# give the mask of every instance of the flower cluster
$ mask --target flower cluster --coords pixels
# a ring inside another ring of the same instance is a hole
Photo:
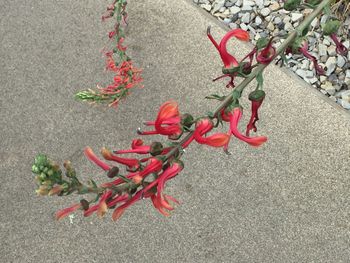
[[[115,108],[120,100],[124,99],[131,91],[129,90],[142,82],[141,69],[135,67],[131,59],[126,54],[127,47],[123,45],[125,38],[123,27],[127,25],[127,14],[125,10],[127,4],[126,0],[115,0],[111,5],[107,7],[107,13],[102,18],[103,21],[112,17],[116,17],[116,23],[113,31],[109,32],[108,36],[110,40],[114,40],[115,44],[110,51],[105,51],[106,61],[106,70],[114,73],[113,83],[104,87],[97,86],[97,90],[88,89],[77,93],[76,98],[84,101],[97,102],[107,102],[110,106]],[[117,57],[117,60],[113,57]]]

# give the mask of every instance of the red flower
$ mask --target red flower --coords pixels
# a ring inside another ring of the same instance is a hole
[[[345,56],[347,52],[347,48],[337,39],[337,37],[336,33],[331,33],[333,34],[330,34],[331,39],[333,40],[336,45],[336,52],[341,55]]]
[[[302,54],[313,62],[315,69],[317,74],[322,75],[326,74],[325,73],[324,69],[317,63],[317,59],[309,53],[308,52],[308,44],[305,40],[303,44],[299,49],[299,50]]]
[[[94,163],[103,169],[103,170],[107,171],[111,168],[110,167],[109,165],[105,163],[96,156],[90,147],[86,147],[84,150],[84,153],[87,158]]]
[[[255,123],[259,120],[258,114],[258,110],[263,102],[263,101],[265,97],[265,92],[261,90],[256,90],[249,94],[249,101],[250,99],[252,103],[251,106],[251,110],[252,112],[250,120],[247,126],[246,132],[246,136],[250,136],[249,135],[250,130],[254,130],[255,133],[257,130]]]
[[[60,210],[56,213],[56,220],[59,220],[67,216],[75,211],[81,207],[81,204],[79,203],[77,204],[76,204],[70,207]]]
[[[268,64],[272,61],[276,54],[276,50],[272,45],[273,38],[271,38],[266,47],[263,49],[258,53],[257,52],[256,58],[257,62],[261,63],[262,64]]]
[[[214,126],[212,121],[211,120],[207,118],[203,118],[196,123],[196,128],[194,132],[193,136],[196,141],[201,144],[204,144],[215,147],[221,147],[227,144],[229,137],[227,134],[223,133],[217,133],[207,137],[203,137],[203,135],[210,131],[213,127]]]
[[[236,107],[230,115],[230,133],[234,135],[237,138],[253,146],[259,146],[262,144],[267,141],[267,137],[263,136],[251,137],[245,136],[239,132],[238,128],[238,124],[242,116],[242,111],[240,107]]]
[[[171,139],[177,139],[182,133],[182,128],[180,122],[181,121],[180,114],[179,112],[177,103],[173,101],[166,101],[160,108],[156,119],[154,123],[155,128],[155,130],[153,131],[137,131],[142,135],[148,135],[157,134],[166,135]],[[153,122],[148,122],[152,124],[153,124]]]
[[[133,149],[126,150],[122,150],[114,151],[114,153],[119,154],[133,153],[142,154],[148,154],[150,151],[151,146],[149,145],[143,145],[143,140],[139,139],[133,139],[131,147]]]
[[[228,53],[227,48],[227,43],[230,38],[235,37],[240,40],[244,41],[248,41],[249,40],[249,36],[248,32],[241,29],[234,29],[228,32],[222,39],[219,45],[217,43],[213,38],[210,33],[210,26],[207,31],[207,34],[209,38],[214,45],[217,49],[218,50],[224,64],[225,69],[226,68],[236,67],[239,65],[237,61],[233,56]]]
[[[110,161],[114,161],[127,166],[128,168],[129,169],[134,171],[138,169],[140,165],[138,159],[128,158],[123,158],[112,154],[108,149],[104,148],[102,148],[101,151],[101,153],[105,159]]]

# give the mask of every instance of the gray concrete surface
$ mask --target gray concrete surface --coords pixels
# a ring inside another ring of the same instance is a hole
[[[73,101],[72,96],[78,90],[107,82],[108,76],[103,72],[104,62],[99,51],[105,42],[106,33],[112,24],[101,24],[100,17],[108,1],[37,1],[1,0],[0,5],[0,109],[0,168],[1,173],[0,196],[1,201],[0,224],[0,262],[349,262],[350,256],[350,174],[349,170],[350,142],[350,130],[349,115],[333,107],[314,92],[285,71],[273,66],[265,73],[266,102],[262,109],[258,133],[268,135],[269,142],[258,150],[233,139],[230,148],[233,155],[227,156],[220,150],[194,145],[184,155],[186,169],[166,187],[168,192],[179,199],[183,204],[177,207],[170,218],[164,218],[154,210],[148,200],[133,207],[117,222],[112,222],[110,215],[101,220],[94,216],[85,219],[78,213],[71,224],[68,220],[56,222],[53,217],[55,211],[78,200],[78,196],[63,198],[37,197],[34,192],[35,184],[29,168],[36,153],[43,152],[60,161],[70,158],[79,170],[81,177],[87,179],[91,176],[99,181],[103,180],[103,174],[82,156],[82,148],[88,144],[96,150],[103,146],[118,149],[127,147],[133,132],[142,122],[153,118],[159,105],[166,100],[173,99],[179,102],[181,110],[199,114],[214,108],[216,102],[207,102],[203,97],[216,91],[227,92],[223,82],[212,83],[211,79],[220,74],[221,63],[218,54],[206,37],[206,27],[211,23],[213,35],[217,38],[223,36],[225,30],[186,0],[171,1],[159,0],[129,1],[130,29],[127,40],[132,57],[144,69],[145,89],[137,89],[116,111]],[[248,52],[249,46],[235,41],[234,52],[239,57]]]

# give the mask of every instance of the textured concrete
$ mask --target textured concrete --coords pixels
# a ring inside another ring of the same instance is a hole
[[[38,197],[34,194],[35,185],[30,169],[33,158],[37,152],[45,152],[58,161],[70,158],[79,169],[81,176],[86,179],[91,176],[99,181],[103,180],[103,174],[84,159],[81,151],[86,144],[97,150],[103,146],[115,149],[128,147],[132,132],[143,122],[153,118],[159,105],[166,100],[173,99],[179,102],[181,110],[198,115],[216,107],[214,102],[202,99],[208,94],[218,91],[223,93],[227,92],[223,82],[212,83],[211,79],[220,74],[221,64],[218,54],[206,37],[206,26],[213,24],[212,33],[218,40],[226,31],[187,0],[170,1],[160,0],[129,1],[130,31],[127,41],[132,57],[144,69],[145,89],[137,89],[116,111],[73,101],[72,96],[78,90],[105,82],[108,77],[103,71],[104,62],[99,52],[105,41],[110,24],[101,24],[100,17],[108,1],[81,1],[55,0],[36,1],[2,0],[0,4],[0,86],[2,93],[0,100],[0,166],[1,170],[0,198],[2,202],[0,216],[0,262],[350,262],[350,178],[349,174],[350,138],[349,115],[328,103],[316,93],[285,71],[273,66],[265,73],[266,102],[262,109],[258,132],[269,137],[268,143],[257,150],[235,140],[230,143],[231,156],[225,155],[222,151],[197,145],[191,147],[184,157],[186,169],[166,187],[168,192],[182,201],[169,218],[164,218],[154,210],[148,200],[133,207],[117,222],[112,222],[109,215],[101,221],[95,216],[84,218],[78,213],[71,223],[68,219],[57,223],[53,217],[54,211],[77,201],[79,197],[60,198]],[[235,41],[233,50],[239,58],[249,51],[249,46]]]

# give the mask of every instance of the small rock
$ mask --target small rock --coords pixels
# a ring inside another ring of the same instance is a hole
[[[278,2],[274,2],[273,4],[269,6],[269,7],[271,11],[275,11],[279,9],[280,7],[279,3]]]
[[[327,46],[323,44],[319,44],[319,49],[318,47],[319,54],[322,58],[322,56],[327,56]]]
[[[253,7],[248,5],[243,5],[242,9],[240,10],[245,11],[249,11],[253,10]]]
[[[332,45],[328,47],[327,50],[329,56],[335,56],[337,54],[336,51],[336,46]]]
[[[263,8],[262,10],[261,8],[260,14],[265,17],[269,15],[270,13],[270,9],[268,8]]]
[[[248,24],[250,21],[250,14],[249,13],[245,13],[242,17],[241,20],[242,22]]]
[[[244,5],[249,6],[254,6],[255,5],[254,1],[247,0],[243,0],[243,7]]]
[[[242,5],[242,0],[237,0],[239,1],[236,1],[235,5],[239,7],[243,6]]]
[[[247,31],[248,29],[247,25],[243,23],[241,23],[240,26],[241,29]]]
[[[255,24],[259,26],[262,22],[262,18],[261,20],[260,16],[256,16],[255,20]]]
[[[212,11],[211,13],[213,14],[217,12],[217,10],[218,12],[220,8],[224,7],[225,3],[225,0],[216,0]]]
[[[303,16],[303,14],[299,13],[291,13],[291,20],[294,22],[299,21]]]
[[[341,68],[345,65],[346,62],[344,57],[340,55],[338,55],[337,62],[337,66]]]
[[[231,14],[237,14],[242,10],[237,6],[232,6],[230,9]]]
[[[271,22],[269,22],[268,26],[267,24],[267,29],[271,31],[275,30],[273,29],[275,28],[273,23]]]
[[[205,9],[205,10],[209,12],[210,11],[212,6],[209,4],[202,4],[201,7]]]
[[[328,94],[333,95],[334,95],[336,91],[331,82],[327,81],[323,84],[321,84],[321,88],[327,92]]]
[[[344,108],[348,110],[350,109],[350,103],[342,99],[339,99],[337,102]]]
[[[332,75],[330,74],[333,73],[336,67],[336,61],[335,57],[329,57],[326,63],[327,70],[326,75],[328,76]]]
[[[346,78],[350,78],[350,69],[349,69],[347,70],[346,71]]]

